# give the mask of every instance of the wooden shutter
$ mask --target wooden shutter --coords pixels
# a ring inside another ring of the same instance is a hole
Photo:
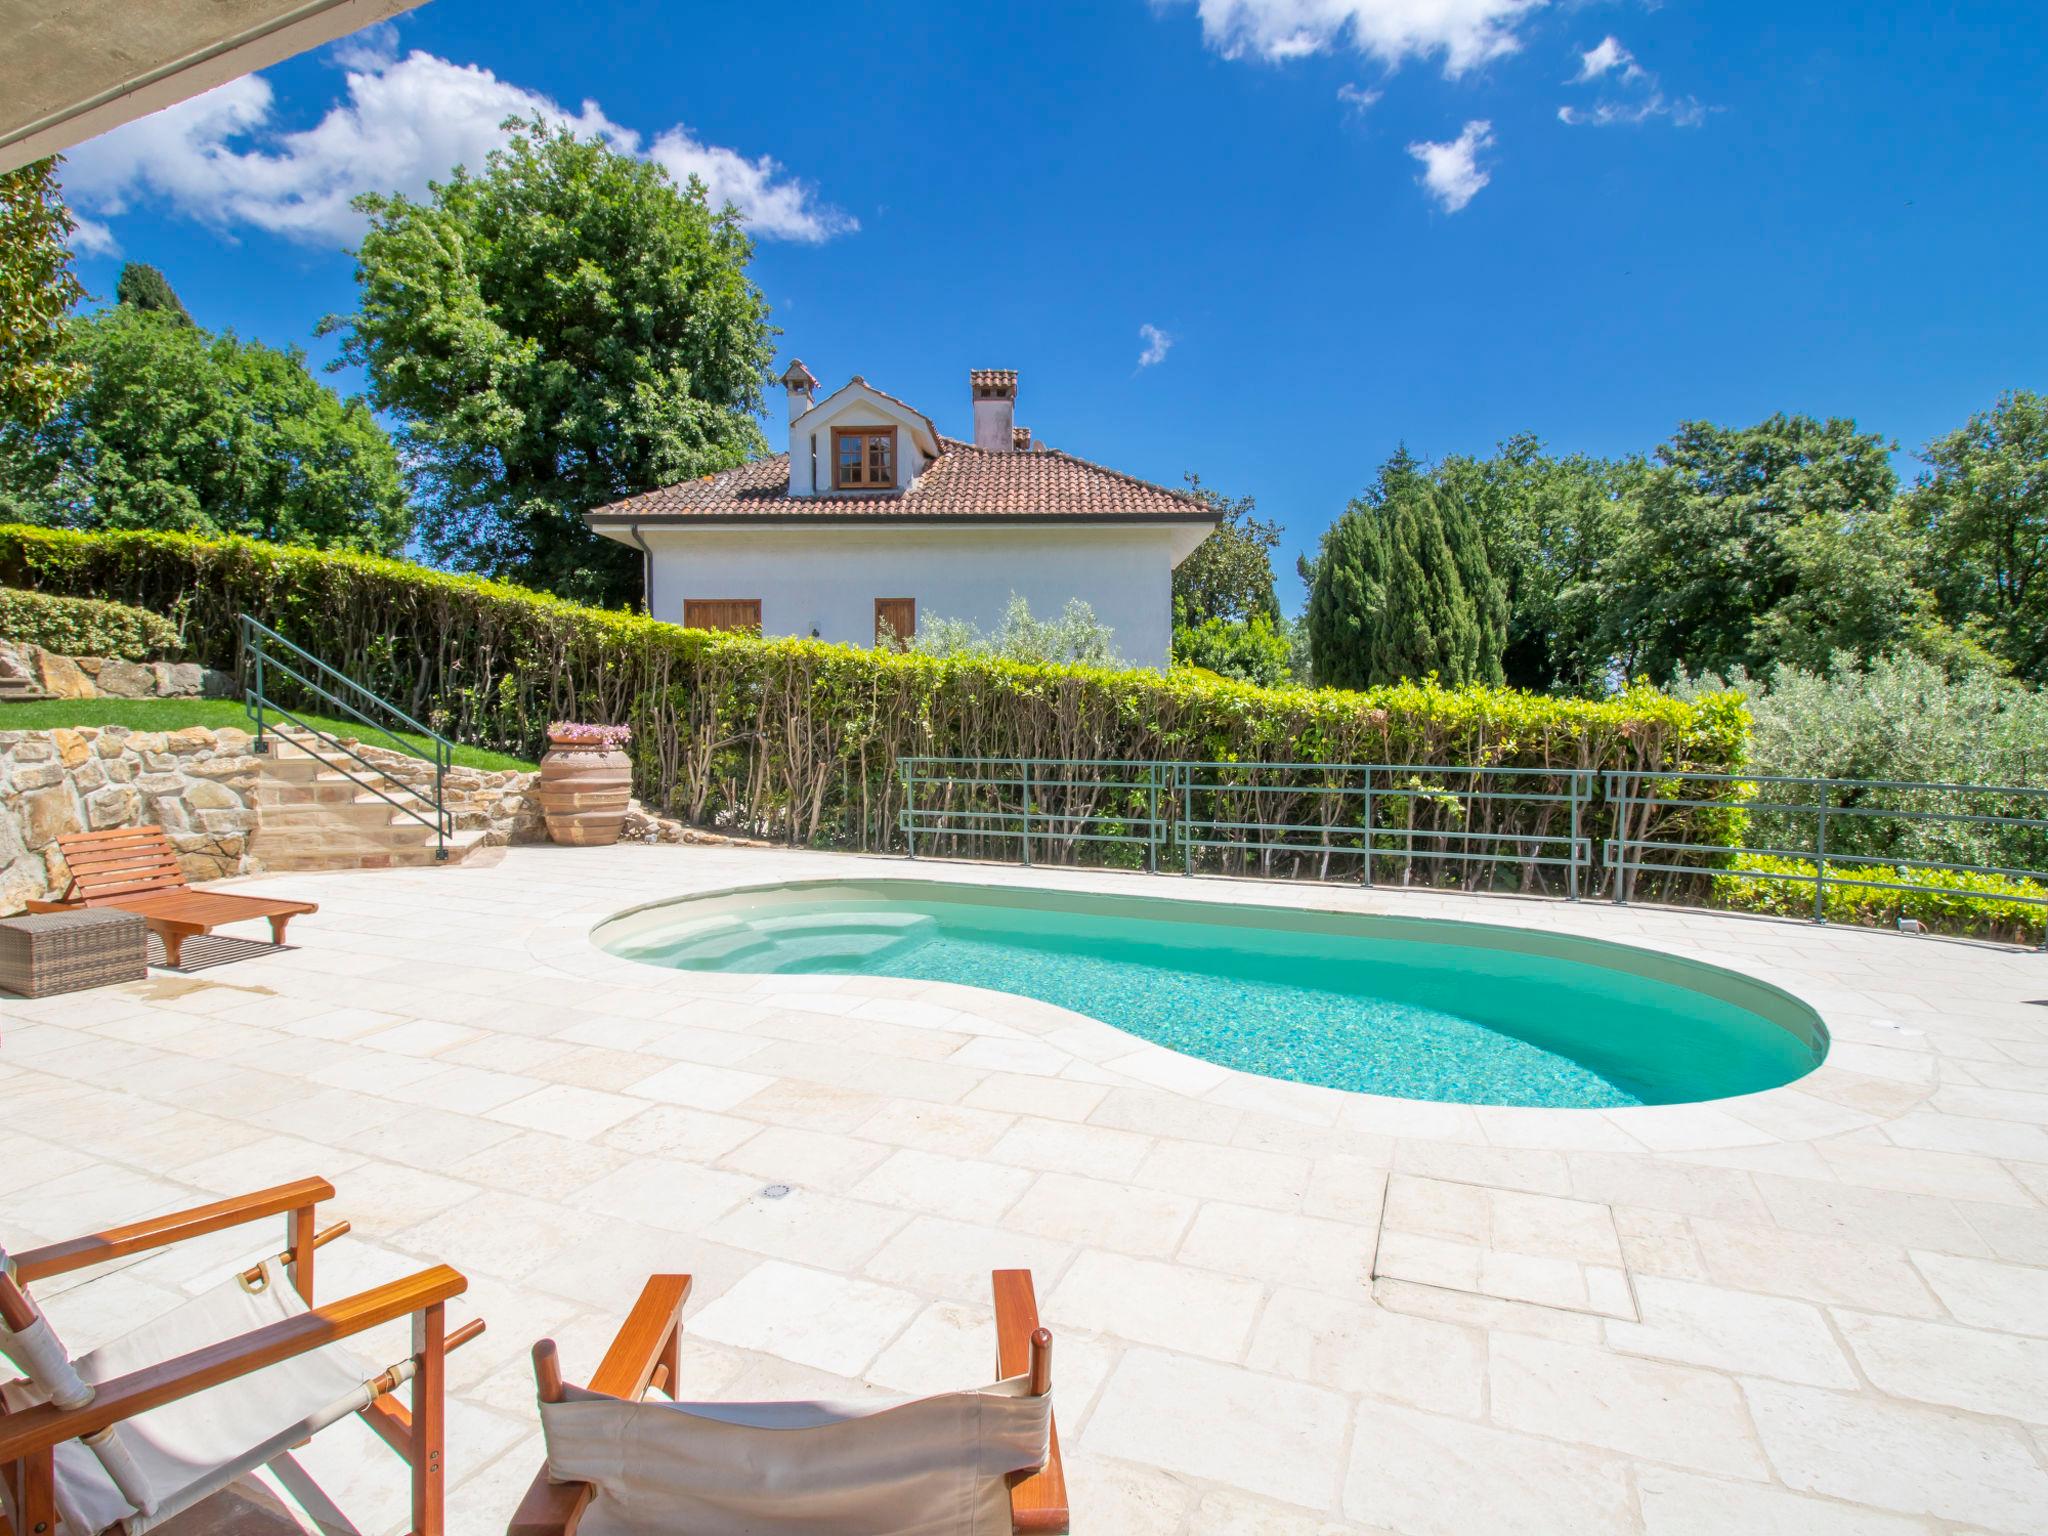
[[[684,626],[691,628],[710,630],[760,632],[762,628],[761,599],[686,599],[684,605]]]
[[[916,634],[916,602],[914,598],[877,598],[874,603],[875,617],[875,641],[876,645],[891,644],[901,647]]]

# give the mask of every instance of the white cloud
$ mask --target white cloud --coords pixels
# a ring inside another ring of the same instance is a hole
[[[1566,105],[1557,110],[1558,121],[1571,126],[1592,126],[1597,127],[1638,125],[1654,118],[1667,117],[1675,127],[1700,127],[1705,121],[1708,111],[1697,99],[1689,96],[1681,99],[1668,98],[1660,91],[1653,91],[1649,96],[1635,102],[1602,101],[1589,110]]]
[[[1623,79],[1631,79],[1642,73],[1631,52],[1614,35],[1608,35],[1596,46],[1581,55],[1581,68],[1572,83],[1585,83],[1599,78],[1617,69],[1623,70]]]
[[[121,254],[121,245],[107,224],[80,215],[73,209],[72,214],[74,227],[67,242],[74,252],[81,254],[113,257]]]
[[[1393,68],[1411,57],[1443,56],[1445,75],[1454,77],[1490,60],[1514,52],[1521,46],[1517,28],[1548,0],[1196,0],[1205,38],[1211,47],[1228,58],[1252,56],[1276,62],[1347,45]]]
[[[1675,127],[1697,127],[1704,123],[1708,111],[1695,97],[1670,98],[1661,90],[1657,77],[1642,67],[1614,35],[1608,35],[1594,48],[1580,55],[1580,70],[1570,84],[1583,84],[1615,77],[1614,83],[1623,88],[1634,87],[1633,99],[1605,99],[1586,109],[1565,104],[1557,110],[1557,119],[1566,125],[1599,127],[1641,124],[1657,117],[1669,118]]]
[[[1362,88],[1350,82],[1338,87],[1337,98],[1357,113],[1362,114],[1378,103],[1383,97],[1383,91],[1377,88]]]
[[[1478,154],[1495,146],[1489,120],[1467,121],[1457,139],[1443,143],[1424,141],[1408,144],[1408,153],[1424,166],[1419,181],[1448,215],[1462,210],[1490,180],[1490,172],[1478,167]]]
[[[583,135],[599,134],[623,152],[642,153],[641,135],[610,120],[595,101],[573,111],[477,66],[463,66],[418,50],[400,60],[390,50],[388,36],[353,39],[333,55],[346,69],[346,94],[310,129],[287,132],[277,128],[273,88],[261,75],[244,77],[84,144],[68,154],[62,178],[71,203],[105,218],[149,200],[227,232],[244,225],[312,243],[345,245],[360,235],[364,222],[349,203],[364,190],[417,194],[461,164],[475,170],[505,137],[500,125],[506,118],[540,116],[567,124]],[[646,153],[680,179],[693,172],[706,183],[714,206],[729,199],[756,236],[817,242],[857,228],[857,221],[817,201],[812,187],[786,176],[776,161],[702,143],[680,124],[660,134]]]
[[[1156,365],[1164,361],[1174,343],[1174,338],[1154,325],[1147,323],[1140,326],[1139,332],[1144,348],[1138,360],[1137,367],[1142,369]]]

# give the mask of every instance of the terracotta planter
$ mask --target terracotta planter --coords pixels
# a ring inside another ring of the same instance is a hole
[[[551,740],[550,748],[540,763],[536,792],[542,808],[551,842],[574,846],[606,846],[618,840],[631,795],[631,763],[624,751]]]

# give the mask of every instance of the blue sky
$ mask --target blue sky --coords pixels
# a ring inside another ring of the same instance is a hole
[[[1852,416],[1911,449],[2012,387],[2048,388],[2048,53],[2037,4],[1754,4],[1733,0],[1220,0],[1063,5],[686,7],[643,0],[571,8],[508,0],[435,0],[396,22],[76,150],[66,184],[83,215],[81,277],[108,296],[124,257],[162,266],[201,323],[331,356],[314,323],[353,304],[349,194],[422,183],[486,148],[504,111],[540,100],[735,197],[760,237],[755,272],[793,353],[832,387],[856,371],[965,436],[969,367],[1020,369],[1019,419],[1049,443],[1171,485],[1188,469],[1284,522],[1288,568],[1399,442],[1432,459],[1530,429],[1561,451],[1647,450],[1687,417],[1746,423],[1779,409]],[[781,447],[779,390],[765,425]]]

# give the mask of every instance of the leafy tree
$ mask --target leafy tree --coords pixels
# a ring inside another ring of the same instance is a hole
[[[167,312],[120,305],[78,321],[60,359],[84,381],[38,430],[0,425],[0,518],[84,529],[147,529],[242,536],[393,554],[405,544],[409,519],[395,449],[360,400],[345,402],[307,372],[303,355],[208,332]]]
[[[1504,586],[1491,570],[1480,519],[1457,485],[1441,485],[1403,448],[1381,469],[1374,487],[1352,503],[1327,533],[1315,563],[1307,569],[1310,592],[1306,621],[1316,680],[1324,685],[1357,688],[1435,673],[1448,684],[1501,681],[1508,617]]]
[[[1280,686],[1291,680],[1294,642],[1291,625],[1260,613],[1239,622],[1214,616],[1197,625],[1176,624],[1173,639],[1173,659],[1176,664],[1202,668],[1222,676],[1266,687]]]
[[[1500,578],[1509,615],[1502,662],[1506,682],[1536,691],[1599,693],[1611,685],[1613,668],[1603,633],[1603,613],[1613,561],[1634,520],[1636,492],[1645,466],[1637,458],[1609,461],[1582,455],[1553,459],[1533,434],[1519,434],[1502,443],[1490,459],[1453,456],[1438,469],[1440,483],[1455,489],[1480,520],[1491,568]]]
[[[1223,515],[1215,529],[1173,572],[1172,585],[1175,623],[1196,628],[1213,619],[1241,623],[1262,615],[1273,621],[1280,616],[1270,555],[1282,537],[1279,523],[1257,519],[1254,497],[1231,498],[1202,486],[1198,475],[1187,476],[1190,492]]]
[[[1616,560],[1606,645],[1628,671],[1667,681],[1681,664],[1696,670],[1765,667],[1781,656],[1823,666],[1838,649],[1871,655],[1900,642],[1918,603],[1900,598],[1909,576],[1893,503],[1896,482],[1885,442],[1848,420],[1778,415],[1747,429],[1690,421],[1660,449],[1641,487],[1638,514]]]
[[[189,313],[162,272],[153,265],[131,262],[124,265],[117,282],[116,302],[139,310],[158,311],[168,314],[181,323],[189,325],[194,323]]]
[[[1980,625],[1988,629],[1990,647],[2023,675],[2037,682],[2048,682],[2048,397],[2022,390],[2003,394],[1990,410],[1974,414],[1962,429],[1929,442],[1921,455],[1932,467],[1905,501],[1910,524],[1922,540],[1921,565],[1945,619],[1955,626]]]
[[[372,219],[357,255],[358,311],[322,324],[343,334],[343,359],[367,368],[376,405],[397,417],[422,491],[420,534],[426,551],[439,561],[589,600],[618,604],[639,595],[639,555],[589,532],[580,514],[620,496],[737,465],[766,446],[756,421],[773,335],[764,298],[747,275],[752,248],[732,207],[714,212],[698,180],[678,188],[662,168],[540,120],[507,123],[516,132],[476,176],[460,168],[424,199],[369,195],[356,202]]]
[[[72,308],[85,293],[73,273],[67,238],[76,226],[55,183],[55,158],[47,158],[0,175],[0,419],[32,429],[45,422],[77,379],[77,368],[61,356]]]

